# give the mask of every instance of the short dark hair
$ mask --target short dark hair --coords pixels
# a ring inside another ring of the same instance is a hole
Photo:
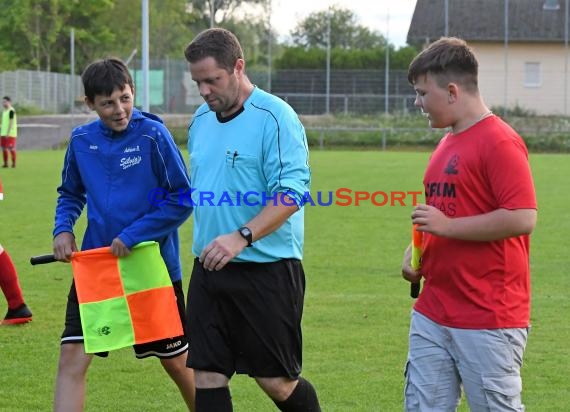
[[[196,36],[187,46],[184,52],[187,62],[194,63],[208,57],[213,57],[219,67],[224,69],[229,72],[233,71],[236,61],[244,58],[243,50],[236,36],[231,32],[225,29],[219,28],[212,28],[203,31]]]
[[[439,86],[444,87],[451,81],[461,84],[468,90],[473,91],[477,91],[478,87],[478,62],[473,51],[464,40],[454,37],[443,37],[432,43],[412,60],[408,70],[408,81],[413,85],[418,77],[429,73],[434,75]]]
[[[115,89],[122,90],[128,85],[134,90],[134,83],[128,68],[124,62],[117,58],[110,58],[97,60],[88,65],[81,75],[86,97],[89,101],[93,102],[96,95],[103,95],[108,96],[112,94]]]
[[[4,95],[3,100],[11,101],[11,98],[9,96],[5,96]]]

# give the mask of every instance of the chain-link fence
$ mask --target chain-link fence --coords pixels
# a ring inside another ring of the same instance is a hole
[[[327,74],[326,70],[274,70],[269,76],[269,71],[250,69],[247,73],[254,84],[288,101],[299,114],[352,113],[362,114],[395,113],[405,113],[413,106],[414,96],[412,88],[408,84],[405,71],[390,71],[387,79],[384,70],[332,70]],[[83,93],[80,77],[75,75],[22,70],[0,73],[1,94],[10,96],[15,104],[39,109],[44,112],[56,114],[83,111]],[[182,60],[151,60],[149,72],[149,99],[151,111],[158,113],[190,113],[203,101],[188,71],[187,63]],[[141,73],[136,60],[131,67],[137,90],[142,90]],[[137,95],[137,105],[142,104],[140,91]]]
[[[37,71],[21,70],[6,72],[0,73],[0,87],[2,96],[10,96],[13,103],[21,107],[32,107],[50,113],[69,113],[72,107],[76,105],[82,106],[82,97],[83,90],[79,76],[73,76],[69,74],[54,73]]]
[[[279,70],[272,73],[271,91],[288,102],[301,114],[342,113],[370,114],[402,112],[406,113],[412,108],[415,97],[413,90],[407,82],[407,71],[390,71],[387,79],[384,70],[331,70],[328,76],[326,70]],[[250,76],[255,78],[255,73]]]
[[[414,93],[407,80],[407,72],[402,70],[391,70],[387,79],[383,70],[331,70],[327,77],[327,70],[273,70],[270,77],[268,70],[247,69],[247,73],[254,84],[288,101],[299,114],[323,114],[329,112],[340,113],[376,114],[386,112],[406,112],[413,107]],[[203,102],[191,77],[186,62],[177,60],[155,60],[150,63],[149,81],[150,85],[150,106],[155,112],[172,113],[192,112],[195,107]],[[140,71],[134,71],[137,85]]]

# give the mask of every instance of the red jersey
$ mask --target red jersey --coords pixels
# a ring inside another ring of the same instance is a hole
[[[456,328],[481,329],[528,327],[530,315],[530,292],[529,239],[528,235],[487,242],[467,241],[441,237],[424,233],[423,239],[422,272],[425,278],[423,291],[415,305],[416,310],[439,324]],[[457,135],[450,133],[444,136],[431,156],[424,178],[426,203],[440,209],[447,217],[454,218],[484,214],[500,208],[509,209],[536,209],[536,199],[526,146],[520,136],[508,125],[496,116],[490,116]]]

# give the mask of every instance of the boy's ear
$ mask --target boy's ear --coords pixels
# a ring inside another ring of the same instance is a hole
[[[94,103],[86,96],[85,95],[84,101],[86,105],[87,105],[90,110],[94,110]]]
[[[449,83],[447,86],[448,97],[448,101],[450,104],[455,102],[457,99],[459,91],[459,86],[455,83]]]

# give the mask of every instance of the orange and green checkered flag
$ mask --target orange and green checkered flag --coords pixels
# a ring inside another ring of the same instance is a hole
[[[143,242],[133,247],[129,256],[119,258],[111,254],[109,247],[98,248],[74,253],[71,260],[78,299],[86,353],[103,352],[129,346],[182,335],[183,331],[178,312],[175,293],[165,263],[161,257],[158,242]]]
[[[423,232],[417,231],[417,224],[412,225],[412,233],[411,258],[410,265],[414,270],[418,271],[421,267],[421,259],[423,251],[422,248]],[[421,286],[419,281],[418,283],[411,283],[410,296],[413,298],[418,298]]]
[[[422,247],[423,233],[417,230],[417,226],[416,224],[412,226],[412,252],[410,266],[411,264],[412,269],[416,270],[416,271],[420,269],[421,265]]]

